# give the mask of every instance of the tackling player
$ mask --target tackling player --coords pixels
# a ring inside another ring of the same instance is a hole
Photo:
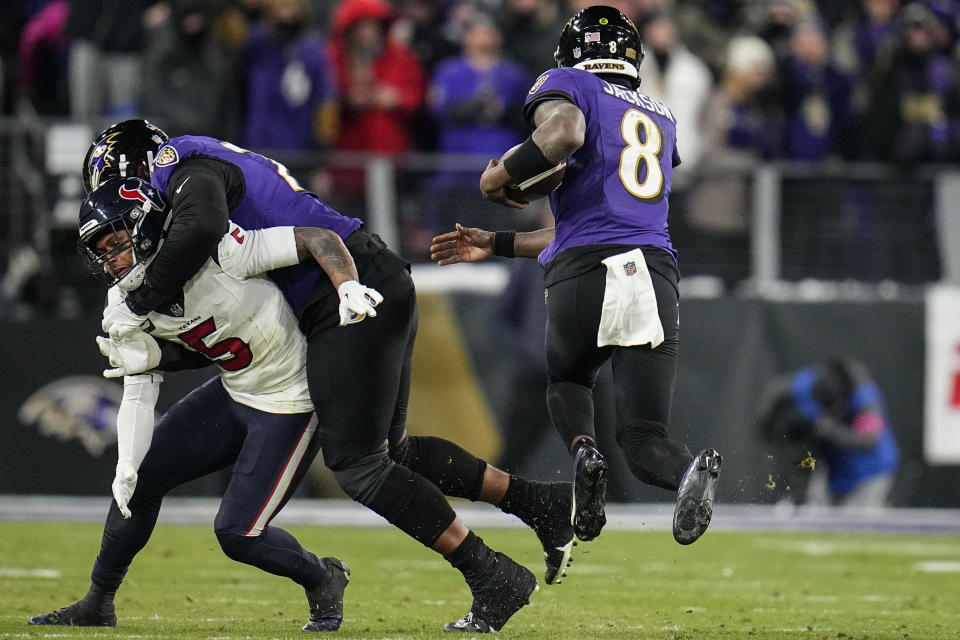
[[[434,238],[431,257],[440,264],[484,260],[494,255],[537,257],[545,270],[546,354],[549,376],[546,398],[551,418],[573,457],[575,480],[571,517],[577,537],[586,541],[598,536],[606,521],[604,509],[608,464],[595,445],[592,390],[600,365],[611,359],[616,393],[617,439],[635,476],[645,483],[677,491],[672,534],[681,545],[695,542],[708,527],[722,458],[711,448],[694,457],[684,444],[667,436],[679,340],[678,291],[679,274],[667,222],[672,170],[678,163],[675,118],[667,107],[638,92],[638,69],[645,54],[635,25],[614,7],[592,6],[577,12],[562,30],[555,55],[558,68],[542,73],[530,90],[522,112],[535,131],[502,163],[492,159],[479,182],[485,199],[512,207],[525,206],[508,198],[506,187],[539,176],[566,159],[564,182],[549,196],[556,227],[525,233],[484,231],[464,228]]]
[[[469,615],[445,627],[450,631],[485,632],[498,630],[526,603],[537,584],[532,573],[503,554],[491,550],[459,520],[443,495],[488,501],[519,517],[536,531],[545,552],[547,583],[563,575],[575,536],[568,518],[571,491],[568,483],[536,483],[503,473],[448,441],[433,437],[407,436],[405,426],[412,357],[418,319],[415,290],[407,262],[387,248],[378,236],[363,229],[359,219],[342,216],[313,194],[303,190],[280,163],[226,142],[203,136],[184,136],[168,139],[159,129],[141,120],[127,120],[107,129],[92,144],[82,167],[88,190],[113,175],[141,175],[169,197],[173,212],[166,241],[145,271],[141,284],[106,312],[113,322],[112,335],[119,337],[137,331],[150,311],[162,308],[211,254],[232,221],[248,231],[281,226],[320,227],[340,238],[355,262],[360,279],[384,295],[375,320],[357,323],[339,313],[338,289],[314,263],[272,270],[270,274],[298,318],[307,342],[307,378],[319,421],[324,459],[343,491],[417,540],[441,554],[462,573],[474,597]]]
[[[98,337],[101,350],[115,368],[103,372],[108,377],[124,376],[124,392],[117,419],[118,461],[111,504],[88,595],[70,606],[30,619],[36,625],[116,626],[113,599],[133,559],[151,536],[164,496],[176,486],[233,465],[214,527],[223,552],[230,558],[291,579],[304,587],[311,610],[308,631],[334,631],[341,625],[343,596],[350,569],[335,556],[321,559],[303,548],[289,532],[269,524],[293,493],[320,447],[307,386],[304,339],[276,284],[258,274],[278,264],[293,264],[309,253],[325,266],[331,282],[351,282],[366,298],[344,298],[344,311],[371,314],[380,294],[359,284],[350,256],[334,234],[322,229],[272,229],[270,234],[248,234],[235,225],[180,293],[150,315],[144,327],[121,340]],[[94,274],[109,283],[108,308],[121,303],[127,288],[137,283],[161,242],[171,214],[163,195],[142,179],[115,179],[103,184],[86,198],[80,210],[80,248]],[[208,365],[213,362],[221,373],[180,400],[154,425],[155,405],[163,376],[161,372]]]

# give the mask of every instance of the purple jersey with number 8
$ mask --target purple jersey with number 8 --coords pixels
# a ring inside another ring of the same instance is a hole
[[[560,252],[571,247],[602,244],[647,245],[661,248],[676,256],[671,243],[667,222],[672,171],[680,162],[676,146],[676,123],[673,114],[663,105],[640,93],[608,82],[590,72],[571,68],[556,68],[542,74],[529,91],[523,113],[531,127],[536,104],[549,99],[568,99],[584,113],[586,124],[584,145],[568,158],[563,183],[550,197],[550,204],[555,216],[556,239],[539,255],[540,263],[545,265]]]
[[[170,178],[181,162],[193,155],[221,158],[237,166],[242,171],[246,187],[243,199],[229,213],[229,219],[245,229],[251,230],[282,226],[317,227],[331,230],[344,239],[362,224],[361,220],[340,214],[314,194],[304,190],[282,164],[227,142],[204,136],[182,136],[173,138],[158,150],[151,183],[169,195],[168,185]],[[298,316],[319,274],[319,267],[313,262],[273,271],[269,274],[279,287]],[[174,190],[182,185],[173,184]]]

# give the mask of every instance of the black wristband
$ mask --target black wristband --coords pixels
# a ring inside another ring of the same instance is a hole
[[[516,231],[511,230],[509,231],[498,231],[494,233],[493,251],[493,255],[513,258],[515,257],[515,248],[514,246]]]
[[[543,173],[555,167],[557,163],[551,163],[543,154],[541,150],[533,140],[531,135],[512,153],[503,160],[503,166],[517,185]]]

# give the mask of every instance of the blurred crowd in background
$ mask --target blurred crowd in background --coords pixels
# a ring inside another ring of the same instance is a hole
[[[497,157],[528,134],[519,109],[537,75],[554,66],[553,50],[564,23],[586,0],[6,0],[0,9],[0,120],[85,122],[94,130],[127,117],[147,117],[171,135],[195,133],[217,137],[285,161],[304,185],[349,215],[365,215],[366,174],[355,166],[316,161],[326,153],[372,152],[396,159],[417,153],[444,154],[432,170],[398,177],[399,190],[417,190],[415,198],[396,197],[402,232],[400,248],[409,259],[424,261],[430,237],[460,222],[496,227],[506,212],[470,216],[470,212],[497,209],[481,200],[476,183],[482,167],[442,160],[460,156]],[[960,161],[960,0],[608,0],[637,22],[646,50],[639,90],[671,107],[677,118],[681,168],[675,173],[671,225],[686,273],[710,273],[730,285],[749,275],[750,169],[771,160],[821,166],[871,163],[908,177],[918,167]],[[929,183],[895,185],[885,176],[864,186],[820,180],[784,187],[783,207],[810,202],[799,218],[783,213],[784,255],[792,256],[789,238],[803,238],[783,272],[796,276],[931,281],[939,275]],[[876,235],[880,257],[863,250],[840,257],[834,249]],[[811,238],[823,228],[826,259],[808,260]],[[537,225],[550,218],[533,207],[519,225]],[[911,258],[895,257],[903,242],[919,247]]]
[[[578,0],[176,0],[8,0],[2,10],[4,112],[31,110],[43,115],[115,119],[149,113],[172,135],[200,132],[256,148],[283,150],[331,148],[396,153],[410,150],[498,154],[525,135],[518,114],[525,92],[538,74],[551,67],[554,42],[567,17],[590,2]],[[960,153],[960,59],[957,46],[960,3],[955,0],[723,0],[616,0],[611,2],[638,23],[648,55],[641,71],[643,91],[671,107],[678,117],[684,162],[693,167],[704,154],[746,153],[768,158],[820,160],[831,156],[908,163],[957,160]]]
[[[538,74],[554,65],[551,53],[565,20],[588,0],[9,0],[2,5],[4,112],[33,111],[41,115],[118,119],[147,113],[172,135],[200,132],[258,149],[293,150],[324,148],[400,153],[410,150],[499,154],[526,134],[518,112],[526,91]],[[642,91],[673,108],[680,124],[679,138],[685,165],[693,168],[704,155],[745,153],[767,158],[819,160],[833,156],[905,163],[952,161],[960,157],[960,58],[957,45],[960,4],[957,0],[610,0],[638,24],[648,54],[641,70]]]

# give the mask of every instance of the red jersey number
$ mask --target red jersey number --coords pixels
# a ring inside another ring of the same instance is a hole
[[[202,340],[217,330],[214,319],[212,317],[178,336],[185,343],[211,360],[226,371],[238,371],[248,366],[252,360],[252,354],[248,345],[239,338],[227,338],[208,347]],[[227,358],[217,359],[228,353],[233,355]]]

